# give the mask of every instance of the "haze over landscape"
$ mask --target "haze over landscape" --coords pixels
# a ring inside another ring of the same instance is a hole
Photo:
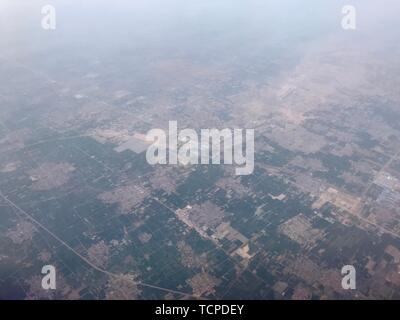
[[[393,0],[318,1],[314,0],[138,0],[132,1],[2,0],[0,4],[0,299],[400,299],[400,2]],[[147,132],[158,127],[168,132],[169,121],[176,121],[180,129],[255,129],[254,171],[247,175],[236,175],[234,165],[177,164],[153,165],[146,160]],[[57,290],[42,289],[42,266],[53,265],[57,272]],[[43,30],[41,7],[51,4],[56,10],[56,30]],[[342,287],[342,267],[352,265],[357,273],[357,288],[348,291]],[[344,30],[342,7],[351,4],[356,10],[356,30]]]

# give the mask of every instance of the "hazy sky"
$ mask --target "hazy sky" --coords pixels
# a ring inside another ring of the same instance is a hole
[[[83,1],[67,0],[0,0],[0,55],[24,58],[36,56],[61,55],[82,52],[89,54],[105,54],[112,55],[115,51],[136,48],[144,48],[150,52],[185,52],[189,55],[201,52],[222,55],[232,52],[253,52],[264,46],[275,47],[283,51],[297,50],[300,46],[306,47],[312,43],[318,42],[333,35],[356,41],[363,39],[364,43],[381,41],[385,44],[397,42],[400,28],[400,0],[323,0],[146,0],[87,0]],[[357,10],[357,30],[351,34],[344,31],[341,27],[341,9],[344,4],[353,4]],[[45,32],[41,27],[41,7],[46,4],[53,4],[57,11],[57,29],[52,32]]]
[[[92,36],[96,33],[106,36],[130,34],[134,36],[155,36],[164,34],[190,32],[194,35],[198,32],[230,33],[245,30],[253,31],[258,36],[271,36],[271,34],[285,34],[289,36],[303,33],[320,32],[325,30],[340,31],[341,8],[345,4],[352,4],[358,9],[358,27],[360,31],[389,27],[395,22],[394,26],[399,26],[400,1],[394,0],[353,0],[349,1],[333,0],[220,0],[89,0],[82,1],[64,0],[43,1],[39,0],[1,0],[0,5],[0,33],[2,41],[12,41],[13,37],[24,41],[30,41],[26,37],[32,36],[33,32],[40,31],[40,10],[42,5],[53,4],[57,10],[58,34],[67,37]]]

